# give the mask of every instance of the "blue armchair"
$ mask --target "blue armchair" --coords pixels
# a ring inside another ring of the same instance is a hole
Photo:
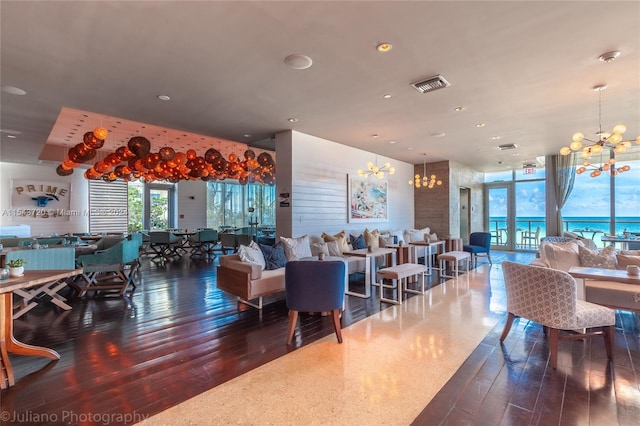
[[[475,232],[470,235],[469,245],[463,245],[463,250],[470,253],[475,267],[477,266],[477,256],[486,256],[490,264],[492,264],[490,255],[491,239],[491,233],[487,232]]]
[[[124,295],[128,290],[131,285],[131,292],[136,286],[135,278],[139,270],[139,241],[135,240],[123,240],[106,250],[89,255],[82,255],[77,258],[77,263],[83,267],[83,273],[80,278],[85,281],[85,285],[76,282],[75,287],[81,297],[89,291],[117,290],[120,295]]]
[[[345,291],[346,266],[344,261],[294,261],[286,263],[285,272],[286,303],[289,310],[289,324],[286,344],[291,345],[298,317],[298,312],[332,312],[334,328],[339,343],[342,343],[340,315],[343,306]]]

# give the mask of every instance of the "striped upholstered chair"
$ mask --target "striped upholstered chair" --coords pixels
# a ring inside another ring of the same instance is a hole
[[[549,336],[550,366],[555,369],[557,365],[558,340],[577,339],[602,335],[605,341],[607,356],[611,360],[613,355],[612,346],[615,330],[615,315],[612,309],[577,299],[576,281],[566,272],[553,269],[515,263],[506,261],[502,263],[506,289],[508,317],[500,339],[501,342],[505,340],[516,317],[521,317],[543,325],[548,332]],[[595,329],[595,331],[582,333],[574,330]]]

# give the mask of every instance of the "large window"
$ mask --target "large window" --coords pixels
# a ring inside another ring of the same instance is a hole
[[[630,165],[631,169],[612,178],[607,172],[593,179],[588,173],[576,174],[574,188],[562,211],[563,217],[563,229],[576,232],[594,240],[600,246],[600,238],[606,234],[622,234],[626,228],[628,232],[640,233],[640,169],[640,160],[618,161],[622,164]]]
[[[243,185],[229,182],[208,182],[207,211],[207,226],[218,229],[222,227],[240,228],[252,226],[253,223],[259,226],[275,226],[275,186],[266,186],[254,184]]]
[[[153,230],[158,230],[170,228],[175,226],[175,185],[159,183],[144,184],[138,181],[134,181],[128,183],[128,232],[135,232],[142,229]]]

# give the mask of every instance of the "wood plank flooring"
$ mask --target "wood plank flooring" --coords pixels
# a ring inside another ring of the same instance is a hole
[[[287,312],[284,300],[273,298],[262,311],[236,304],[234,298],[216,289],[215,263],[209,261],[185,258],[162,266],[144,260],[141,282],[131,298],[99,297],[71,298],[72,311],[60,312],[48,306],[38,307],[14,323],[16,337],[21,341],[53,348],[63,356],[59,361],[17,356],[11,358],[17,381],[15,386],[0,393],[2,424],[92,424],[86,413],[109,416],[110,424],[132,424],[148,415],[152,415],[333,332],[330,317],[304,315],[296,335],[294,348],[286,347]],[[548,369],[546,363],[547,346],[539,326],[521,321],[515,324],[505,344],[505,354],[497,342],[501,328],[501,323],[483,341],[458,372],[415,420],[415,424],[629,424],[640,417],[640,391],[638,387],[638,365],[640,357],[640,322],[635,314],[618,312],[616,342],[616,362],[612,369],[604,363],[604,347],[598,339],[586,345],[579,341],[562,343],[558,373]],[[370,299],[349,298],[349,310],[344,313],[342,322],[345,327],[380,311],[380,304],[375,296]],[[518,255],[491,253],[495,264],[505,257],[517,261]]]

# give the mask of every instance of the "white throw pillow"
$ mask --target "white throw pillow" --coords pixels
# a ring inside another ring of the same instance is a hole
[[[263,271],[266,267],[266,262],[263,253],[258,244],[251,240],[250,246],[240,245],[238,250],[238,254],[241,260],[248,263],[257,265],[261,266]]]
[[[310,247],[312,256],[317,256],[321,253],[328,256],[329,254],[327,243],[323,242],[314,242],[316,243],[311,243]]]
[[[438,237],[436,233],[433,233],[429,234],[425,234],[425,241],[430,242],[434,242],[438,241]]]
[[[308,234],[300,237],[292,238],[280,237],[283,247],[287,261],[292,261],[299,260],[305,257],[312,257]]]
[[[328,251],[329,256],[341,257],[342,256],[342,252],[338,241],[335,240],[333,241],[326,242],[326,244]]]
[[[551,268],[560,270],[567,271],[572,267],[581,265],[578,250],[579,244],[573,241],[562,243],[551,243],[542,241],[540,247],[541,260]]]
[[[401,241],[403,243],[407,242],[404,240],[404,234],[402,230],[398,229],[394,230],[391,230],[389,233],[391,237],[395,237],[398,239],[397,240],[398,245]]]

